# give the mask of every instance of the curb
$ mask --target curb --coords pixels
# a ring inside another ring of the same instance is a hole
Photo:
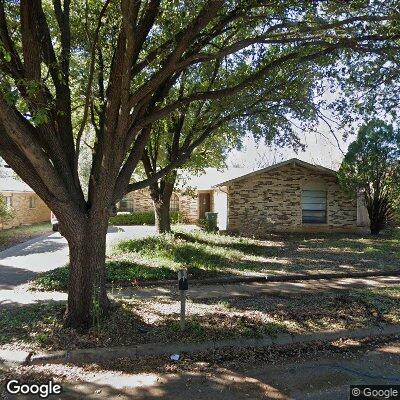
[[[229,348],[239,349],[246,348],[259,348],[273,346],[289,346],[295,344],[310,343],[319,341],[330,342],[343,338],[352,339],[360,339],[368,337],[375,338],[396,335],[400,335],[400,325],[384,325],[354,330],[327,331],[309,334],[282,334],[275,337],[266,336],[259,338],[247,338],[231,339],[219,341],[208,341],[196,343],[173,343],[169,344],[151,343],[142,345],[122,347],[80,349],[68,351],[62,351],[34,356],[29,359],[25,360],[25,364],[34,365],[52,363],[63,363],[82,364],[109,361],[121,358],[137,358],[147,356],[152,356],[188,353],[196,353],[206,351],[219,350]]]
[[[247,283],[291,282],[315,280],[325,280],[346,279],[357,278],[380,277],[394,276],[392,277],[400,276],[400,269],[396,270],[388,271],[371,271],[347,273],[330,273],[308,274],[301,274],[279,275],[230,277],[195,279],[190,280],[190,285],[226,284]],[[166,286],[177,286],[177,280],[156,280],[152,281],[138,281],[137,283],[133,283],[124,281],[111,284],[107,284],[107,287],[131,287]]]
[[[34,353],[32,352],[13,350],[0,350],[0,371],[4,370],[8,370],[10,368],[22,365],[28,365]]]

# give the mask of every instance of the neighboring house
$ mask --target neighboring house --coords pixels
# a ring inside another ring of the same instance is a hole
[[[117,205],[118,212],[153,212],[154,210],[153,203],[148,189],[143,189],[128,193]],[[197,197],[194,195],[190,195],[178,193],[174,193],[171,198],[170,207],[171,212],[179,211],[184,222],[189,223],[195,223],[199,218],[197,211]]]
[[[201,177],[189,177],[186,185],[192,188],[192,195],[184,194],[184,191],[176,192],[171,199],[171,210],[180,212],[185,222],[194,223],[205,217],[207,211],[218,212],[218,225],[220,229],[247,235],[261,235],[276,231],[296,232],[319,231],[357,231],[370,224],[362,199],[346,194],[341,188],[335,171],[321,166],[315,165],[296,159],[291,159],[257,171],[243,174],[243,169],[231,169],[225,172],[220,172],[210,168]],[[120,204],[120,211],[154,211],[148,189],[129,193]]]
[[[226,194],[214,186],[223,180],[238,176],[243,173],[244,169],[232,168],[228,171],[219,171],[214,168],[206,168],[205,173],[199,176],[189,175],[183,177],[184,185],[172,195],[170,206],[172,211],[179,211],[185,223],[196,223],[201,219],[205,219],[205,212],[218,212],[220,229],[225,229],[226,225],[226,207],[227,205]],[[153,205],[148,188],[128,193],[118,205],[118,212],[153,212]]]
[[[0,229],[4,229],[23,225],[27,225],[38,222],[49,221],[50,215],[50,210],[37,194],[27,185],[23,182],[11,177],[0,178],[0,193],[5,199],[6,203],[13,211],[13,217],[2,224],[0,222]]]

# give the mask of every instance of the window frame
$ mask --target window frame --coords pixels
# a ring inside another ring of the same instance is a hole
[[[118,212],[127,212],[131,213],[134,212],[134,204],[133,199],[132,199],[128,197],[123,197],[118,204]],[[124,203],[129,204],[129,207],[124,207],[122,210],[121,207],[121,203]]]
[[[7,196],[4,196],[5,201],[5,205],[10,208],[14,207],[13,206],[13,196],[11,195]]]
[[[302,224],[309,225],[326,225],[328,222],[328,199],[327,201],[328,195],[327,190],[315,189],[303,189],[301,193],[301,208]],[[314,197],[312,196],[306,196],[312,199],[324,199],[324,202],[314,202],[304,203],[303,200],[305,192],[322,193],[325,195],[320,197],[316,196]],[[324,213],[323,219],[318,220],[316,216],[313,217],[317,220],[309,220],[313,218],[310,214],[307,221],[307,215],[305,220],[305,213]],[[316,206],[315,208],[307,209],[303,208],[305,204],[311,205],[315,204]],[[324,209],[320,209],[322,205],[324,205]]]
[[[30,196],[29,201],[29,208],[31,209],[35,209],[36,207],[36,200],[35,196]]]
[[[178,195],[174,193],[175,194],[172,194],[170,201],[170,211],[173,212],[178,212],[180,211],[180,207],[179,200],[180,200]]]

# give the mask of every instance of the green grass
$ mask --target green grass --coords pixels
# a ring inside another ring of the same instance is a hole
[[[175,273],[170,269],[161,267],[157,268],[153,268],[148,266],[133,262],[120,260],[118,261],[110,261],[106,263],[107,281],[108,283],[117,285],[122,282],[135,284],[136,280],[144,280],[148,281],[153,280],[166,279],[175,278]],[[36,277],[33,282],[32,288],[37,290],[56,291],[65,291],[68,289],[69,275],[69,267],[67,265],[42,274]]]
[[[6,308],[2,309],[0,315],[0,345],[13,342],[20,341],[30,342],[40,344],[44,344],[48,336],[45,327],[49,329],[61,320],[65,307],[64,305],[54,302],[43,302],[26,306]]]
[[[11,246],[25,241],[38,236],[51,232],[51,226],[50,222],[42,222],[30,225],[22,226],[8,229],[0,230],[0,250],[4,250],[6,248]]]
[[[129,282],[175,278],[177,270],[184,268],[188,270],[190,278],[197,278],[236,275],[263,274],[276,274],[330,272],[353,272],[373,270],[387,270],[400,268],[400,236],[398,232],[393,236],[381,237],[360,236],[347,234],[303,235],[273,235],[265,240],[260,240],[222,235],[217,233],[209,233],[199,230],[189,232],[184,232],[140,238],[123,241],[117,244],[109,255],[107,263],[107,278],[109,283]],[[39,276],[34,282],[37,288],[50,290],[66,290],[68,282],[68,268],[64,267]]]

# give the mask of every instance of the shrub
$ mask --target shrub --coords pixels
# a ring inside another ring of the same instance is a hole
[[[184,221],[182,214],[178,211],[172,211],[174,212],[170,212],[171,223],[174,224],[183,223]]]
[[[115,216],[109,217],[109,224],[114,225],[155,225],[155,217],[154,212],[133,212],[131,213],[120,213]],[[170,215],[172,224],[180,223],[183,221],[182,216],[180,212],[171,212]]]
[[[14,210],[6,205],[6,202],[4,196],[0,195],[0,223],[3,223],[11,219],[14,215]]]
[[[200,227],[207,232],[216,232],[219,230],[217,224],[217,214],[215,213],[207,213],[206,218],[204,219],[200,219],[199,222]]]

